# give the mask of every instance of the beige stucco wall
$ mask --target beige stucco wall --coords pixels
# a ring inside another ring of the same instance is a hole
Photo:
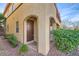
[[[34,41],[37,42],[38,42],[38,27],[37,20],[35,20],[34,23]]]
[[[54,4],[46,4],[48,3],[44,4],[40,3],[42,4],[23,4],[8,18],[7,19],[6,25],[7,24],[9,24],[9,32],[6,31],[6,33],[11,33],[15,34],[20,42],[23,42],[24,39],[24,43],[27,43],[27,31],[26,33],[27,27],[26,26],[27,22],[23,20],[28,20],[25,18],[31,15],[35,15],[38,16],[37,23],[39,25],[35,25],[37,26],[33,28],[37,28],[37,32],[34,32],[37,34],[34,34],[35,40],[36,41],[38,41],[38,52],[39,52],[45,55],[48,53],[49,49],[49,17],[54,17],[57,22],[58,22],[57,18],[56,17],[56,10]],[[16,21],[19,21],[19,33],[16,33]],[[36,24],[35,22],[34,25]]]

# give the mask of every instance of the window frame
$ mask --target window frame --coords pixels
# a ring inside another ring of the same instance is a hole
[[[19,33],[19,21],[16,21],[16,33]]]

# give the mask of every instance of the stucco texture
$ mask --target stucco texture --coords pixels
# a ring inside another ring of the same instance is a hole
[[[37,34],[34,34],[34,40],[37,41],[38,41],[38,52],[43,54],[46,55],[48,53],[49,49],[49,19],[50,17],[54,17],[55,20],[57,20],[55,21],[59,23],[57,18],[56,17],[56,9],[54,5],[55,4],[49,3],[51,4],[47,3],[43,4],[41,3],[35,4],[37,3],[34,4],[30,3],[32,4],[28,3],[30,4],[26,3],[28,4],[23,4],[11,15],[7,18],[6,26],[7,25],[9,25],[9,31],[7,31],[5,32],[11,34],[11,33],[15,34],[20,42],[25,42],[23,43],[27,44],[27,17],[33,15],[37,17],[37,20],[35,24],[37,23],[38,24],[34,26],[37,26],[35,28],[37,29],[33,32],[35,33]],[[16,21],[19,21],[19,33],[16,33]]]

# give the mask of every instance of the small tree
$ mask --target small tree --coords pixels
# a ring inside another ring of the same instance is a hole
[[[2,13],[0,13],[0,26],[3,26],[5,32],[6,26],[6,19]]]
[[[0,13],[0,26],[2,23],[3,25],[6,19],[3,14]]]

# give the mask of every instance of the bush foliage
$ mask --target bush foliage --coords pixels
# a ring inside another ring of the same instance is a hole
[[[16,36],[13,34],[7,34],[6,33],[5,38],[11,43],[12,47],[16,47],[18,43]]]
[[[20,49],[19,47],[19,52],[22,53],[24,53],[28,51],[28,46],[25,44],[21,44]]]
[[[55,39],[56,47],[60,50],[64,52],[70,52],[77,48],[79,44],[79,30],[73,30],[61,29],[57,29],[53,31],[53,32]]]

